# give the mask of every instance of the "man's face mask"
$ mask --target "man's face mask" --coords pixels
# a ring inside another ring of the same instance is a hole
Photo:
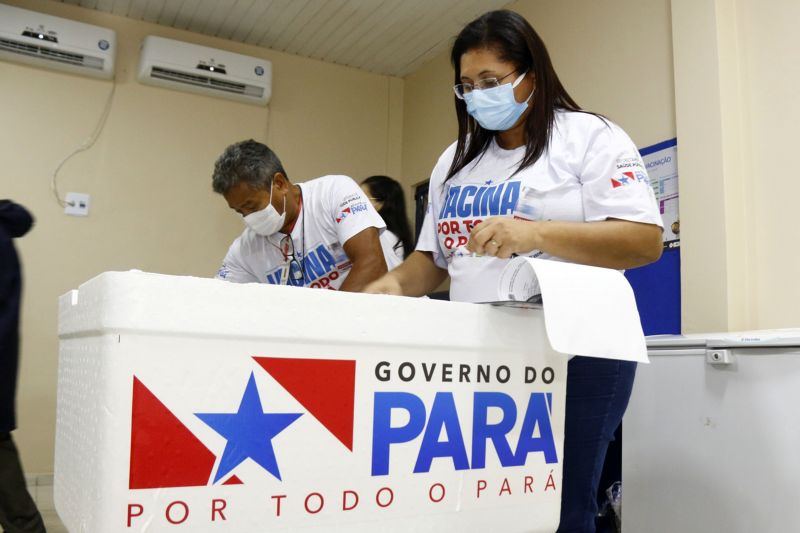
[[[263,236],[271,236],[278,232],[285,225],[286,209],[286,197],[284,197],[283,213],[279,214],[272,204],[272,197],[274,178],[273,178],[270,189],[270,197],[267,205],[264,209],[251,213],[243,218],[244,222],[256,233]]]

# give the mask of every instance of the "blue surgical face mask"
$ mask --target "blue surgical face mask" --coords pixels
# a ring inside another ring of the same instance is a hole
[[[528,107],[528,103],[534,92],[523,102],[517,102],[514,95],[514,89],[521,81],[527,73],[522,73],[512,84],[508,83],[487,89],[476,89],[464,95],[468,113],[486,130],[503,131],[510,129],[517,121]]]

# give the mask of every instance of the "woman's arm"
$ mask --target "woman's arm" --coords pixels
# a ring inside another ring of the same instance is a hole
[[[472,230],[467,248],[474,253],[507,258],[516,253],[525,253],[538,250],[571,262],[593,266],[622,269],[638,267],[658,260],[663,249],[661,228],[655,225],[615,219],[595,222],[527,221],[495,216],[486,220]]]
[[[440,268],[436,265],[430,252],[414,251],[402,264],[379,279],[371,283],[364,288],[362,292],[411,296],[422,296],[436,289],[447,277],[447,271]]]

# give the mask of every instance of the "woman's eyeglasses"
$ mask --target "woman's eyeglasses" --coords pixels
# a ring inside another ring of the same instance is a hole
[[[481,79],[473,84],[469,83],[462,83],[454,85],[453,88],[455,93],[458,98],[463,100],[465,94],[469,94],[474,90],[482,90],[494,88],[500,86],[502,81],[516,72],[515,70],[500,78],[494,77]]]

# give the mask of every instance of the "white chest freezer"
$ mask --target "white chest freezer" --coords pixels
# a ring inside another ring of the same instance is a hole
[[[800,531],[798,514],[800,503],[800,329],[680,336],[657,336],[647,338],[651,365],[639,365],[631,401],[623,421],[623,501],[622,525],[624,533],[784,533]]]

